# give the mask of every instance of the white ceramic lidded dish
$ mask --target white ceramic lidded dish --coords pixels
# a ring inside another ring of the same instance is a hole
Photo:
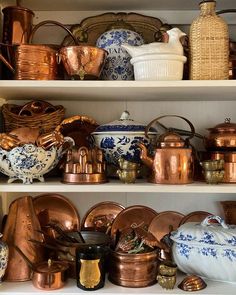
[[[188,274],[195,274],[212,280],[236,283],[236,225],[226,225],[224,221],[221,217],[212,215],[207,217],[206,217],[202,223],[191,222],[186,223],[179,227],[177,231],[172,232],[171,238],[174,242],[172,248],[173,258],[179,269]],[[220,223],[210,223],[211,220],[216,220]]]
[[[101,125],[92,133],[96,146],[104,151],[106,161],[110,164],[118,165],[118,159],[122,157],[128,161],[140,163],[140,148],[136,145],[140,142],[144,143],[148,148],[151,142],[156,138],[157,133],[154,128],[150,128],[150,130],[148,133],[148,139],[145,135],[145,130],[146,126],[131,119],[128,111],[124,111],[119,119],[107,124]]]

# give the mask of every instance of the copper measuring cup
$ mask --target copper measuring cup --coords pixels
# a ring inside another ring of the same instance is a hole
[[[16,80],[53,80],[58,79],[59,67],[57,60],[57,54],[58,46],[53,45],[18,44],[20,45],[4,45],[12,47],[13,46],[14,51],[15,69],[0,53],[0,58],[5,64],[14,74]],[[76,44],[77,43],[76,39],[73,35],[68,28],[67,28],[62,24],[56,21],[49,20],[45,20],[36,25],[32,31],[29,38],[29,43],[31,43],[34,35],[38,28],[46,24],[52,24],[60,26],[70,34]]]

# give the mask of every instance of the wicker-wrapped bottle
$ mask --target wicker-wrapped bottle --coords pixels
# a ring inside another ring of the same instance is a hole
[[[215,10],[216,2],[212,0],[205,0],[200,3],[200,7],[201,11],[200,16],[193,21],[190,28],[190,36],[189,40],[190,52],[190,79],[195,80],[224,80],[229,78],[229,37],[228,26],[224,20],[216,14]]]

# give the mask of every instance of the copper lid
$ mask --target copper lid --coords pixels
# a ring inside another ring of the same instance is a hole
[[[36,270],[37,272],[46,273],[55,273],[63,271],[68,267],[64,262],[58,261],[53,261],[50,259],[47,260],[49,261],[45,261],[41,263],[40,263],[36,266]]]
[[[236,123],[232,123],[230,122],[231,120],[230,118],[226,118],[224,123],[219,124],[212,128],[208,128],[207,130],[209,130],[211,132],[216,133],[229,132],[236,133]]]
[[[159,142],[159,146],[163,148],[170,147],[175,148],[184,147],[185,143],[185,142],[177,133],[169,132],[164,134],[163,134],[159,137],[158,142]]]

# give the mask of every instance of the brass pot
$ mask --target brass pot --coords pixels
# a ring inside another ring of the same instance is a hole
[[[158,270],[158,250],[154,250],[150,252],[138,254],[129,254],[120,252],[116,252],[112,250],[110,251],[109,266],[109,274],[108,278],[114,284],[126,287],[146,287],[152,285],[156,283],[157,274]]]
[[[210,131],[210,132],[208,137],[206,138],[205,143],[207,149],[210,150],[231,150],[236,148],[236,123],[231,123],[229,118],[226,118],[224,123],[219,124],[212,128],[210,128],[206,129]]]

